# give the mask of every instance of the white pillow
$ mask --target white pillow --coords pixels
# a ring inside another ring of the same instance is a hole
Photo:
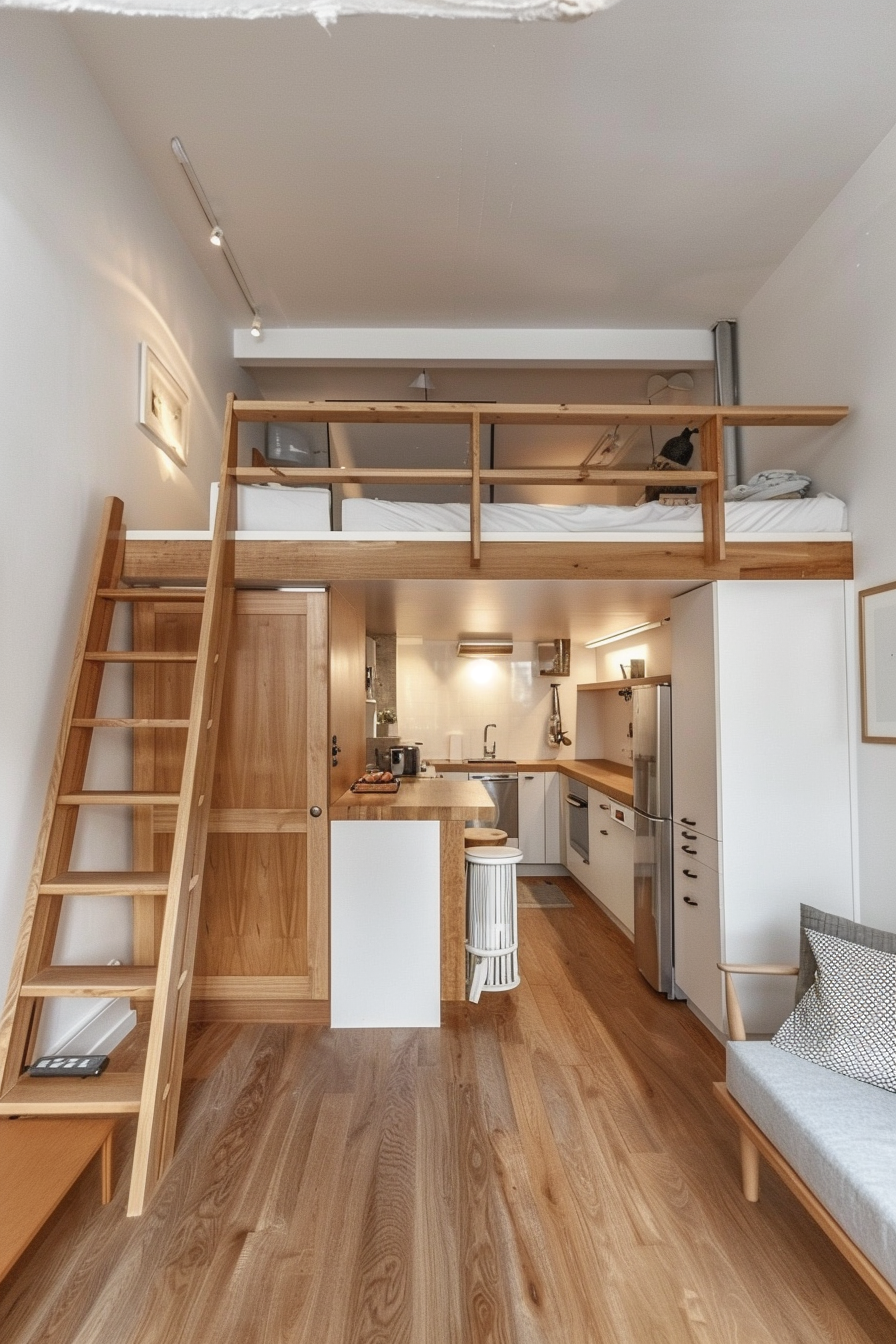
[[[817,964],[816,978],[770,1043],[836,1072],[896,1093],[896,955],[811,929],[804,930]]]

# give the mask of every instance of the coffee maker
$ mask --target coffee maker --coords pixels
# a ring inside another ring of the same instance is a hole
[[[418,775],[420,767],[420,744],[402,744],[390,747],[390,761],[389,768],[394,776],[398,777]]]

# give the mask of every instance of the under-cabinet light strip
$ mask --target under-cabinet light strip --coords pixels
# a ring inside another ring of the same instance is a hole
[[[657,621],[649,622],[590,641],[586,642],[585,647],[590,649],[604,645],[660,627],[668,622],[670,618],[667,617]]]
[[[172,151],[180,164],[211,229],[210,240],[212,244],[220,249],[242,294],[253,315],[252,334],[257,338],[261,338],[262,328],[260,312],[213,209],[182,143],[178,137],[173,137],[171,141]]]

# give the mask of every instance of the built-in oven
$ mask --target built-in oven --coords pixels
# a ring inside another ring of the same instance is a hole
[[[588,792],[587,786],[574,780],[569,780],[566,796],[566,802],[568,817],[568,836],[570,846],[585,862],[589,862]]]

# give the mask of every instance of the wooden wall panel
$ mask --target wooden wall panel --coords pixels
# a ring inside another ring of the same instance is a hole
[[[306,841],[305,834],[214,834],[209,837],[195,974],[202,976],[307,976],[309,972],[307,926]]]
[[[330,766],[330,802],[340,797],[364,771],[366,747],[365,728],[366,623],[363,603],[351,588],[334,586],[330,591],[330,739],[335,735],[340,749],[335,766]]]

